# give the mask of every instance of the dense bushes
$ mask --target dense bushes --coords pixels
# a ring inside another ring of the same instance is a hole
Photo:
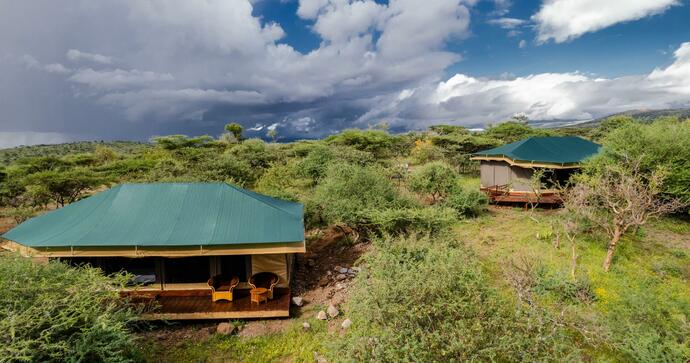
[[[119,298],[115,287],[123,285],[127,277],[121,276],[110,278],[103,276],[100,270],[89,268],[72,268],[60,262],[36,263],[24,257],[6,253],[0,255],[0,338],[0,361],[65,362],[117,362],[128,361],[134,359],[133,336],[128,329],[128,324],[136,319],[136,313]]]
[[[460,217],[473,217],[478,215],[488,207],[489,200],[486,194],[474,189],[468,190],[456,185],[452,191],[444,201],[443,205],[454,210],[458,215]]]
[[[375,240],[374,250],[366,256],[367,270],[357,278],[355,289],[346,310],[353,321],[353,328],[340,348],[346,351],[338,360],[384,362],[517,361],[554,360],[578,357],[578,350],[568,345],[567,334],[546,316],[511,308],[511,304],[490,287],[491,283],[474,256],[463,246],[449,238],[422,238],[411,237],[400,239],[391,238]]]
[[[597,163],[604,164],[608,163],[617,164],[628,164],[631,160],[640,161],[641,170],[649,174],[658,168],[665,168],[668,174],[665,182],[664,191],[668,196],[680,198],[690,202],[690,123],[676,120],[670,120],[649,124],[643,124],[631,122],[620,122],[603,140],[603,153],[593,161],[595,169]]]
[[[349,164],[333,164],[315,190],[313,198],[307,202],[308,219],[309,225],[330,224],[343,224],[363,232],[384,233],[405,232],[410,230],[436,232],[450,225],[454,220],[454,213],[448,208],[424,208],[412,200],[401,195],[391,181],[389,171],[379,166],[360,166]]]

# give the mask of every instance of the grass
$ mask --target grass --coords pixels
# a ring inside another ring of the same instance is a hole
[[[327,331],[327,322],[311,319],[306,319],[312,325],[309,331],[303,331],[301,324],[305,319],[292,319],[287,328],[282,332],[247,338],[232,335],[228,336],[216,334],[212,335],[209,339],[200,341],[188,341],[174,347],[163,347],[151,341],[143,342],[144,360],[148,362],[208,362],[212,361],[235,362],[273,362],[278,361],[301,362],[314,362],[314,352],[322,353],[326,349],[325,344],[333,339]]]
[[[594,295],[593,301],[586,304],[565,304],[547,293],[539,295],[539,303],[557,312],[567,311],[571,318],[581,323],[587,322],[604,330],[610,341],[583,343],[582,349],[589,350],[591,356],[597,360],[656,359],[637,356],[636,347],[631,347],[629,353],[624,347],[640,343],[616,330],[641,321],[639,328],[644,333],[664,334],[662,326],[656,326],[657,322],[666,320],[682,333],[687,331],[690,318],[690,253],[688,255],[690,222],[675,217],[652,222],[644,227],[635,235],[625,237],[619,247],[611,272],[605,273],[601,267],[606,251],[606,237],[589,235],[577,237],[574,242],[579,256],[577,267],[580,276],[585,279]],[[477,251],[498,286],[503,286],[507,295],[514,293],[506,280],[505,271],[511,260],[528,259],[536,262],[546,275],[557,276],[567,279],[571,265],[571,242],[561,237],[561,247],[555,249],[552,225],[561,211],[537,210],[532,216],[519,208],[491,208],[490,213],[473,220],[461,221],[455,230],[459,238],[465,241]],[[679,342],[684,345],[687,353],[687,343]]]

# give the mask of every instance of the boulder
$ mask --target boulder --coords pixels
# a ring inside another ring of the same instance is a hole
[[[349,329],[352,324],[351,320],[348,318],[344,320],[341,325],[342,329]]]
[[[333,318],[339,315],[339,310],[332,304],[328,306],[327,311],[329,317]]]
[[[322,310],[318,312],[316,318],[320,320],[327,320],[328,318],[328,317],[325,311]]]
[[[311,328],[310,323],[306,322],[303,322],[302,325],[303,330],[306,331],[310,329]]]
[[[341,273],[342,274],[338,274],[336,277],[337,280],[341,281],[347,278],[347,276],[346,275]]]
[[[229,335],[233,333],[235,331],[235,327],[233,324],[226,322],[222,322],[224,323],[219,323],[216,329],[216,333],[225,335]]]
[[[350,269],[353,273],[357,273],[361,272],[361,267],[359,267],[353,266],[355,267],[351,267]]]
[[[349,268],[342,267],[337,270],[340,274],[344,274],[348,273]]]
[[[304,302],[303,298],[299,296],[294,296],[296,297],[292,297],[292,301],[293,305],[300,307],[303,306]]]

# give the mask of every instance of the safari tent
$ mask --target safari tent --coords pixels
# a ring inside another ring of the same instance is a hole
[[[576,136],[562,136],[560,137],[532,137],[495,148],[475,153],[471,159],[480,161],[480,172],[481,190],[487,193],[493,202],[524,202],[535,201],[538,197],[540,203],[556,203],[560,201],[557,191],[553,186],[557,183],[564,184],[575,170],[579,168],[582,161],[598,152],[600,145]],[[540,186],[532,180],[533,176],[538,169],[544,171]]]
[[[132,286],[121,293],[157,301],[158,309],[149,315],[153,318],[181,319],[273,317],[289,315],[290,290],[289,284],[294,253],[305,253],[303,204],[276,199],[223,183],[155,183],[151,184],[123,184],[24,222],[3,235],[3,247],[36,258],[56,258],[72,264],[89,264],[103,269],[106,274],[125,270],[133,275]]]

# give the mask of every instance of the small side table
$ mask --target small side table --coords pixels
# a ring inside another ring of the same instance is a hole
[[[268,298],[268,294],[269,290],[265,288],[260,287],[256,288],[250,289],[251,303],[256,303],[260,305],[261,302],[267,302]]]

